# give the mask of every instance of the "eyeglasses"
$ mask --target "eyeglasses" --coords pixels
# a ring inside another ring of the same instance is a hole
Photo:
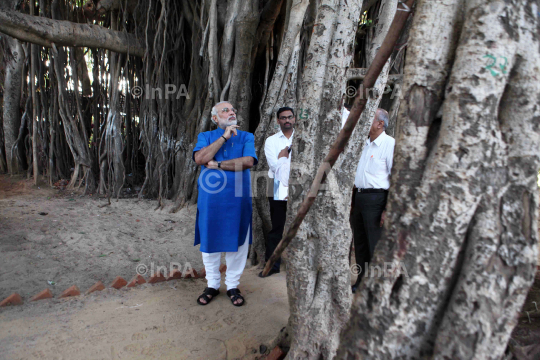
[[[292,120],[294,117],[294,115],[289,115],[291,116],[283,116],[279,117],[279,120]]]
[[[234,108],[230,108],[230,109],[226,107],[225,107],[221,109],[221,112],[224,113],[228,113],[229,111],[233,111],[236,115],[237,111],[238,110]]]

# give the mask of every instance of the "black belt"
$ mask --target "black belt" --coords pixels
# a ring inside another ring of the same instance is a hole
[[[365,189],[357,189],[358,193],[384,193],[388,191],[389,190],[381,189],[376,189],[369,188]]]

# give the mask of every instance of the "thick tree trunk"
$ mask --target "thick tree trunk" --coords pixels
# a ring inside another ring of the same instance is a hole
[[[463,31],[459,38],[461,2],[457,0],[420,1],[417,5],[405,71],[404,94],[396,129],[396,147],[385,232],[376,249],[372,265],[382,268],[389,263],[395,269],[381,277],[366,277],[355,297],[350,320],[343,332],[338,357],[345,359],[377,358],[498,359],[502,356],[536,269],[537,251],[538,190],[536,182],[540,160],[538,149],[540,145],[539,109],[537,103],[527,99],[540,99],[539,83],[532,80],[539,70],[538,17],[530,15],[532,3],[525,1],[470,1],[466,3]]]
[[[0,172],[3,173],[7,173],[8,171],[6,159],[6,155],[4,141],[3,120],[3,112],[0,112]],[[3,103],[3,97],[1,93],[0,95],[0,103],[4,104]],[[0,62],[2,61],[1,56],[0,54]]]
[[[350,195],[337,189],[352,180],[352,172],[335,176],[332,172],[326,182],[327,190],[313,206],[285,254],[287,262],[287,283],[290,305],[289,329],[292,341],[288,359],[333,359],[338,346],[339,334],[348,317],[351,302],[349,264],[348,258],[350,235],[347,218]],[[316,10],[316,19],[306,55],[298,112],[296,133],[293,143],[291,178],[289,189],[288,224],[294,217],[324,156],[337,136],[341,127],[340,106],[346,83],[346,70],[353,56],[354,42],[360,11],[361,3],[357,1],[321,1]]]
[[[24,169],[18,159],[23,156],[20,148],[12,150],[15,143],[18,137],[20,122],[20,109],[21,91],[24,54],[23,49],[19,41],[10,37],[6,37],[6,55],[4,56],[5,64],[5,75],[3,108],[4,144],[5,144],[7,167],[10,174],[16,174]],[[13,151],[20,152],[16,155]]]
[[[255,32],[256,32],[259,19],[258,8],[259,0],[243,0],[237,17],[235,23],[236,31],[234,65],[231,75],[231,85],[228,100],[232,102],[239,110],[237,115],[239,124],[242,130],[249,131],[249,119],[251,96],[252,64],[251,51],[254,46]]]
[[[37,186],[39,173],[38,168],[38,138],[39,140],[38,131],[38,120],[39,116],[38,103],[38,99],[36,89],[36,79],[37,57],[37,51],[38,53],[37,45],[31,44],[30,46],[31,50],[30,55],[30,81],[32,102],[33,104],[32,118],[31,122],[32,126],[32,159],[33,169],[34,185]],[[34,10],[35,2],[31,0],[30,5],[30,10],[31,14],[34,14]]]

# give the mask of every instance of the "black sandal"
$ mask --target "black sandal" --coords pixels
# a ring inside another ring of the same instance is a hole
[[[231,289],[227,291],[227,295],[231,300],[232,304],[235,306],[242,306],[245,304],[245,300],[241,294],[239,289],[235,288],[236,289]],[[240,303],[235,304],[235,300],[236,302],[238,300],[242,300],[242,302]]]
[[[207,305],[220,293],[219,290],[212,288],[207,287],[202,294],[198,297],[197,302],[200,305]],[[199,300],[203,299],[207,302],[205,303],[203,303]],[[208,295],[212,296],[210,299],[208,296]]]

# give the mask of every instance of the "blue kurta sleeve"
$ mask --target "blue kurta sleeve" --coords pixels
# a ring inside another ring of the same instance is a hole
[[[256,155],[254,143],[254,135],[250,133],[246,133],[246,141],[243,146],[243,151],[242,155],[243,157],[250,156],[254,158],[254,165],[257,165],[258,161],[258,159]]]
[[[203,132],[198,134],[198,140],[193,151],[192,157],[193,161],[195,161],[194,156],[196,152],[209,145],[210,145],[209,140],[209,138],[205,135],[208,133],[204,132]]]

